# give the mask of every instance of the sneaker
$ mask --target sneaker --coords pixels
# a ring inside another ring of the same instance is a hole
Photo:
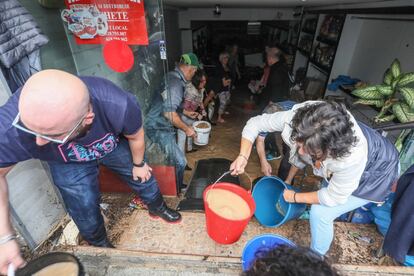
[[[281,155],[279,155],[281,154],[277,155],[273,152],[270,152],[266,153],[266,160],[270,161],[271,160],[276,160],[281,158]]]
[[[147,205],[144,203],[143,202],[138,196],[134,196],[134,197],[129,204],[129,207],[135,209],[148,210]]]

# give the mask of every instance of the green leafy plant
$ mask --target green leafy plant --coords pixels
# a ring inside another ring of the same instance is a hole
[[[379,85],[374,85],[354,90],[352,94],[360,98],[354,103],[356,104],[373,105],[382,110],[375,116],[374,121],[377,123],[381,123],[391,121],[396,118],[402,123],[414,121],[414,88],[407,86],[414,83],[414,72],[406,73],[402,73],[399,60],[395,59],[384,74],[383,83]]]

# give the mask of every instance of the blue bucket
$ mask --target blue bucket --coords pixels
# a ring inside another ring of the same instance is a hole
[[[285,189],[293,190],[299,193],[299,189],[285,183],[280,178],[272,176],[265,176],[257,182],[254,187],[252,195],[256,204],[256,210],[254,215],[261,224],[268,227],[278,227],[290,220],[299,218],[306,209],[306,204],[298,203],[289,203],[284,200],[283,195],[284,188]]]
[[[244,272],[249,269],[257,257],[262,257],[261,255],[275,248],[280,245],[286,245],[294,247],[297,246],[293,242],[286,238],[282,236],[274,234],[265,234],[256,236],[247,242],[244,248],[242,255],[242,268]]]

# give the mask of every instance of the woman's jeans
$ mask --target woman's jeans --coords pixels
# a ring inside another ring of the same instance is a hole
[[[100,164],[107,167],[119,175],[134,191],[140,197],[150,210],[160,208],[164,203],[157,182],[153,176],[148,181],[143,183],[133,180],[132,171],[133,163],[129,145],[126,139],[120,139],[119,143],[115,149],[104,157],[102,159],[88,162],[68,163],[48,162],[50,169],[55,184],[58,188],[62,196],[67,210],[77,226],[83,238],[89,243],[95,246],[103,246],[107,241],[106,231],[100,209],[100,194],[98,178]]]
[[[332,207],[325,206],[318,204],[313,204],[310,211],[310,218],[311,240],[311,249],[320,254],[324,256],[329,249],[332,241],[334,232],[333,225],[335,219],[341,215],[348,212],[365,205],[370,201],[360,198],[351,195],[346,203]]]

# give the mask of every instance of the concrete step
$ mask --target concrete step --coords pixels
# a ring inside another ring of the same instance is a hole
[[[240,275],[241,271],[241,264],[239,258],[231,257],[217,257],[197,255],[156,253],[141,251],[134,251],[115,249],[106,249],[90,247],[75,247],[67,251],[77,256],[83,264],[86,274],[92,276],[104,276],[115,275],[119,276],[142,275],[203,275],[207,276],[214,275]],[[414,268],[392,266],[334,265],[344,276],[385,276],[390,275],[395,276],[414,275]]]

